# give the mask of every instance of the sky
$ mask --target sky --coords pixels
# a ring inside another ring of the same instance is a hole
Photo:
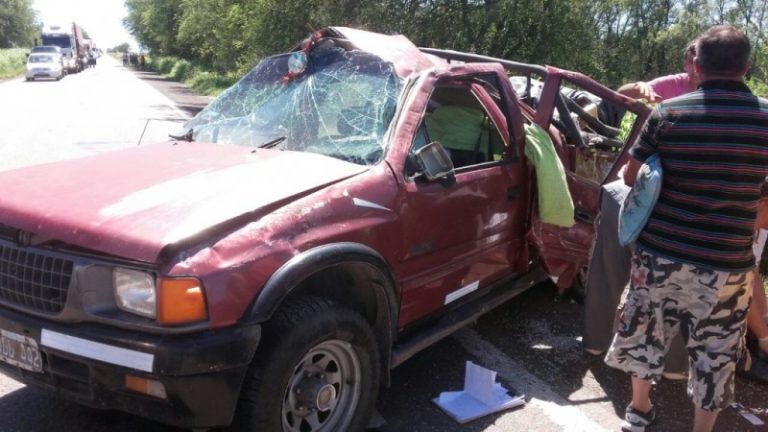
[[[122,20],[127,14],[124,4],[124,0],[33,0],[32,8],[38,13],[38,17],[45,26],[53,24],[64,25],[75,22],[88,32],[96,46],[105,50],[126,42],[136,49],[137,45],[135,40],[122,25]]]

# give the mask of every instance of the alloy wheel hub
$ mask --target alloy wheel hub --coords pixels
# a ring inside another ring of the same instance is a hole
[[[322,411],[328,411],[333,405],[333,403],[337,396],[336,388],[325,380],[325,376],[321,374],[311,375],[301,381],[296,390],[298,400],[305,406],[311,409]]]

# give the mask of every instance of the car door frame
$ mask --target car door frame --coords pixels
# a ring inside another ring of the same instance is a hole
[[[400,254],[401,315],[399,325],[402,327],[440,310],[448,303],[448,293],[467,290],[466,300],[480,294],[492,283],[509,275],[527,270],[528,257],[525,236],[528,214],[527,180],[520,143],[523,137],[522,117],[517,109],[517,100],[503,68],[497,64],[484,64],[477,63],[450,66],[425,72],[413,85],[403,111],[397,120],[396,134],[392,139],[393,144],[387,155],[387,160],[401,185],[402,194],[412,193],[417,183],[408,178],[406,160],[419,127],[426,113],[427,105],[432,91],[440,81],[454,79],[469,80],[476,77],[493,75],[497,82],[501,107],[496,105],[478,83],[473,90],[482,95],[477,99],[492,119],[504,141],[505,149],[502,161],[482,164],[477,169],[463,170],[455,175],[483,176],[482,169],[493,169],[506,172],[511,189],[506,198],[514,201],[515,223],[504,242],[514,256],[510,257],[504,274],[500,274],[496,280],[484,281],[474,288],[471,283],[430,289],[429,284],[441,284],[441,280],[455,263],[433,263],[415,268],[408,266],[409,248],[403,247]],[[434,293],[439,291],[439,296],[445,295],[446,301],[438,306]],[[442,187],[436,182],[428,188]],[[479,257],[467,257],[469,263]]]

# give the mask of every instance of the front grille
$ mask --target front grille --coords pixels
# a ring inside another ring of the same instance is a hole
[[[60,313],[64,307],[73,270],[73,262],[65,259],[52,257],[18,248],[0,244],[0,301],[44,313]]]

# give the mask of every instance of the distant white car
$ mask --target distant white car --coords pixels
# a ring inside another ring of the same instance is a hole
[[[39,54],[32,54],[28,57],[26,65],[26,80],[31,81],[37,78],[51,78],[59,80],[64,76],[64,71],[58,56],[52,53],[41,53]]]
[[[58,57],[64,71],[65,75],[67,71],[65,66],[66,62],[65,62],[63,54],[60,47],[52,45],[43,45],[39,46],[36,46],[31,49],[31,53],[27,55],[36,54],[48,53],[56,55]]]

